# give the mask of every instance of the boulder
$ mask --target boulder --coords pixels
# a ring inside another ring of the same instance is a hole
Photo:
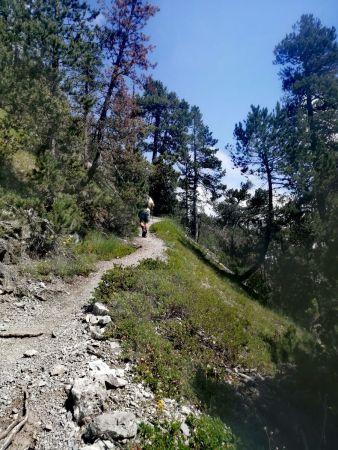
[[[99,321],[99,317],[92,314],[87,314],[85,320],[88,323],[92,325],[96,325]]]
[[[73,405],[73,415],[74,419],[78,424],[82,424],[88,421],[88,418],[102,411],[104,403],[107,397],[107,393],[104,382],[100,380],[94,380],[93,377],[86,377],[82,378],[76,378],[70,392],[70,399]]]
[[[94,418],[93,422],[88,427],[87,433],[90,438],[112,439],[118,440],[125,439],[129,439],[135,437],[137,432],[137,424],[135,415],[133,413],[126,411],[116,411],[112,413],[104,413]]]
[[[191,432],[190,434],[190,431],[189,426],[188,426],[185,422],[181,423],[180,429],[184,436],[189,437],[190,437]]]
[[[99,316],[97,323],[98,325],[103,326],[104,326],[111,322],[111,317],[107,315],[103,315],[105,316]]]
[[[127,381],[125,379],[111,375],[107,375],[105,381],[107,389],[121,388],[126,386],[127,385]]]
[[[89,326],[89,329],[91,337],[96,340],[103,340],[104,338],[104,336],[105,328],[101,328],[98,326]]]
[[[103,374],[115,374],[115,373],[114,369],[111,369],[103,360],[99,359],[94,359],[96,360],[91,361],[88,363],[89,369],[90,370],[94,372],[99,372]]]
[[[96,302],[98,303],[94,303],[92,310],[93,314],[97,316],[104,316],[108,314],[109,313],[109,309],[104,305],[102,303]]]
[[[121,388],[127,385],[127,380],[123,379],[124,373],[123,369],[111,369],[102,359],[99,359],[88,362],[90,374],[94,381],[99,381],[105,385],[107,389]]]

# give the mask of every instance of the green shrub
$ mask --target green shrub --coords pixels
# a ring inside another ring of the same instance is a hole
[[[72,195],[63,193],[59,193],[54,200],[53,206],[53,210],[51,214],[51,219],[57,231],[62,232],[66,232],[70,233],[79,232],[82,228],[84,224],[84,215],[83,213],[77,204],[77,197]]]
[[[223,450],[221,449],[233,450],[237,449],[236,440],[231,430],[222,423],[220,419],[211,417],[207,415],[203,414],[199,417],[189,416],[187,422],[190,433],[189,437],[184,436],[180,429],[180,422],[163,422],[153,426],[142,423],[139,428],[139,437],[142,450],[187,450],[191,449],[198,450]]]

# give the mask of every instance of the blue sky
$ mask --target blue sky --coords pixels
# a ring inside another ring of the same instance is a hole
[[[229,186],[238,184],[239,178],[238,172],[232,170],[231,162],[223,150],[226,143],[232,142],[232,135],[235,123],[245,118],[251,104],[258,104],[272,108],[281,96],[281,85],[278,75],[278,67],[272,64],[274,47],[290,30],[303,13],[312,13],[321,20],[324,25],[338,27],[338,0],[333,0],[152,0],[160,8],[160,12],[151,20],[146,30],[156,47],[151,59],[157,63],[153,76],[190,103],[200,107],[205,121],[219,141],[218,146],[222,151],[221,158],[228,171],[226,179]]]

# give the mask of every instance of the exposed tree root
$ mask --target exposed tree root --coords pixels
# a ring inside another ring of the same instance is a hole
[[[38,337],[44,334],[41,332],[39,333],[8,333],[0,334],[0,338],[25,338]]]
[[[14,427],[20,423],[21,419],[22,418],[17,418],[19,419],[14,420],[7,428],[5,431],[0,434],[0,441],[4,439]]]
[[[6,450],[11,444],[15,437],[23,427],[26,423],[28,419],[29,410],[27,406],[27,400],[28,396],[26,391],[24,391],[23,417],[20,419],[16,420],[9,426],[5,432],[1,434],[0,439],[4,439],[7,436],[6,440],[5,440],[0,449],[1,450]]]

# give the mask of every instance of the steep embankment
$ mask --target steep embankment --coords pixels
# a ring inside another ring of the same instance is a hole
[[[117,268],[107,274],[95,297],[109,305],[113,321],[110,331],[111,336],[123,340],[126,355],[135,361],[138,376],[147,382],[159,398],[169,396],[194,402],[210,414],[218,416],[231,426],[241,440],[243,448],[256,449],[285,444],[290,438],[296,440],[297,429],[302,421],[287,397],[279,388],[281,374],[278,370],[279,363],[290,363],[306,341],[306,334],[289,320],[261,305],[228,279],[225,272],[202,256],[174,223],[166,221],[154,225],[154,231],[165,241],[168,248],[168,263],[145,261],[135,268],[122,270]]]

